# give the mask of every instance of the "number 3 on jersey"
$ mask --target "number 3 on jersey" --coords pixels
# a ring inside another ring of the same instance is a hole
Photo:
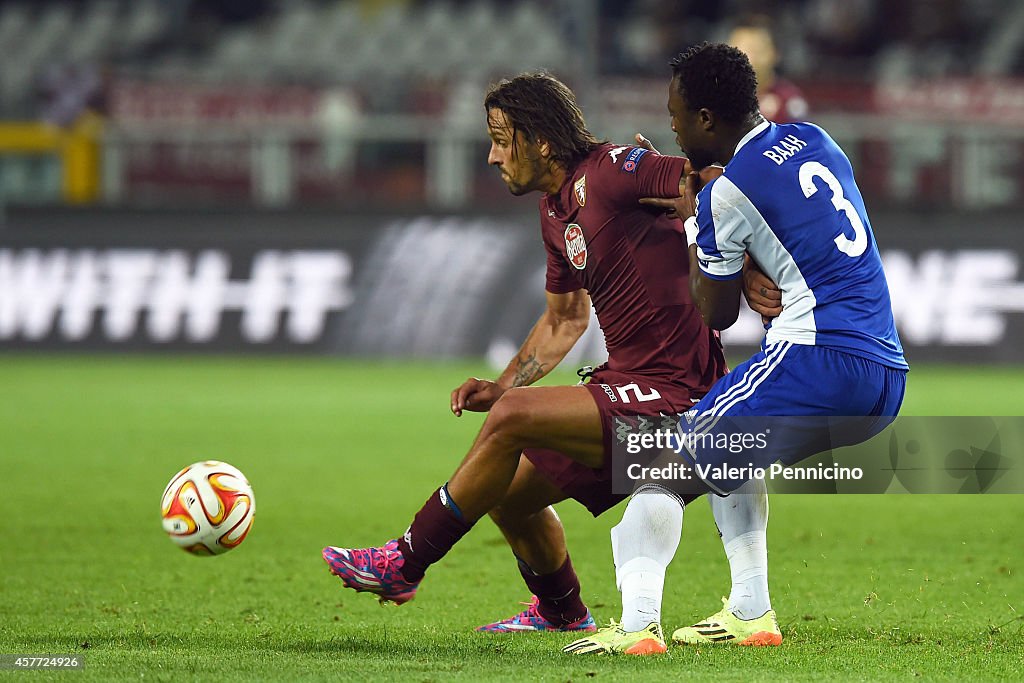
[[[829,168],[816,161],[811,161],[803,163],[799,170],[799,181],[806,198],[810,198],[818,191],[814,183],[814,178],[820,178],[825,181],[832,193],[831,200],[836,210],[845,213],[852,226],[854,233],[854,239],[850,240],[845,234],[841,234],[835,238],[835,244],[839,250],[851,257],[857,257],[864,253],[868,243],[866,230],[864,225],[851,202],[844,195],[842,185]]]

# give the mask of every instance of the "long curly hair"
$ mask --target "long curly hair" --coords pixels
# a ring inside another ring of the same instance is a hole
[[[580,108],[572,91],[558,79],[544,72],[522,74],[510,79],[504,79],[490,87],[484,98],[485,112],[495,108],[501,110],[513,128],[512,137],[514,146],[516,132],[521,131],[528,140],[543,140],[549,144],[552,159],[567,167],[572,167],[603,142],[597,139],[587,128]]]

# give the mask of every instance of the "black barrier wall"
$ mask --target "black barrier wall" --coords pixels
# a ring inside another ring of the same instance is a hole
[[[512,355],[544,307],[544,253],[535,215],[471,213],[458,216],[328,212],[32,210],[10,210],[0,231],[0,348],[13,349],[335,353],[440,358],[488,355],[501,365]],[[891,288],[897,323],[909,359],[1024,363],[1024,276],[1020,272],[1024,238],[1012,214],[933,215],[874,211],[873,222]],[[724,337],[732,356],[746,355],[764,334],[758,318],[749,312]],[[603,341],[595,323],[567,362],[602,360]]]

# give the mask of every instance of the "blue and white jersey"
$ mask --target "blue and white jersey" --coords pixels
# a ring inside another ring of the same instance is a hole
[[[781,288],[783,311],[768,329],[766,343],[785,341],[796,344],[829,347],[897,368],[908,368],[895,327],[887,283],[864,204],[848,158],[826,132],[811,123],[779,124],[763,122],[742,138],[723,175],[699,191],[697,251],[700,269],[712,279],[728,279],[740,276],[746,251]]]

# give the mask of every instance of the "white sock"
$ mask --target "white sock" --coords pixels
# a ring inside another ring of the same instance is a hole
[[[747,482],[728,497],[709,496],[714,518],[719,530],[730,566],[732,586],[729,598],[729,609],[740,619],[756,619],[771,609],[768,582],[767,547],[766,532],[769,510],[765,480],[754,479]]]
[[[683,517],[683,506],[678,497],[659,487],[644,487],[631,498],[620,522],[611,532],[617,584],[622,594],[623,608],[621,624],[624,631],[640,631],[654,621],[660,623],[660,617],[666,567],[671,562],[679,543]]]
[[[622,596],[623,608],[621,626],[627,632],[640,631],[653,622],[660,623],[660,617],[665,575],[665,566],[649,558],[637,557],[625,563],[619,572],[621,576],[619,586]]]

